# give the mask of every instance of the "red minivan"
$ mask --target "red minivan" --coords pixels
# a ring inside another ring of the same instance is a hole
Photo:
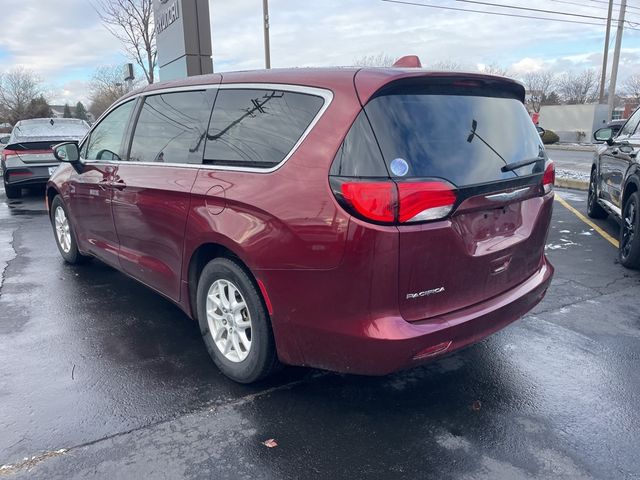
[[[476,342],[522,316],[542,299],[554,273],[543,252],[552,213],[554,170],[523,104],[524,86],[505,78],[475,74],[433,72],[407,68],[334,68],[330,69],[292,69],[216,74],[151,85],[123,97],[101,117],[81,142],[57,145],[55,154],[64,164],[49,181],[46,196],[58,248],[66,262],[76,263],[95,256],[167,297],[198,322],[207,348],[216,365],[231,379],[246,383],[264,378],[280,363],[377,376],[410,367]]]

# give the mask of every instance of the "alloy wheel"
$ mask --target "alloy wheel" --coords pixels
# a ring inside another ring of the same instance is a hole
[[[71,249],[71,236],[69,223],[64,210],[60,205],[56,209],[54,217],[55,221],[55,227],[57,239],[59,244],[61,248],[65,253],[69,253]]]
[[[593,171],[591,175],[590,180],[588,195],[588,200],[587,198],[589,208],[592,209],[595,201],[596,195],[596,178],[595,171]]]
[[[251,318],[246,301],[238,288],[230,281],[223,279],[219,279],[212,284],[208,291],[206,299],[206,313],[209,330],[216,346],[226,359],[235,363],[241,362],[247,358],[251,348]]]
[[[629,201],[627,206],[623,220],[622,230],[622,243],[620,247],[620,250],[624,258],[629,257],[635,236],[635,227],[637,211],[635,202]]]

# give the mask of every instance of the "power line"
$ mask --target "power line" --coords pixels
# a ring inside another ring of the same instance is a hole
[[[548,0],[557,3],[571,5],[582,7],[585,7],[584,3],[580,3],[576,1],[562,0]],[[636,13],[637,12],[627,12],[627,15],[640,15],[640,12]],[[598,6],[594,6],[591,8],[603,8],[607,11],[607,7],[603,6],[602,7]],[[625,21],[625,23],[629,24],[629,22]],[[627,8],[631,8],[628,5]]]
[[[517,6],[513,5],[499,4],[490,2],[475,0],[455,0],[456,2],[480,5],[510,9],[524,11],[529,11],[539,13],[559,15],[583,18],[600,20],[604,20],[601,16],[597,16],[582,14],[570,13],[551,10],[533,8]]]
[[[591,25],[603,27],[605,23],[600,23],[554,18],[510,13],[487,11],[477,10],[455,7],[449,7],[445,6],[420,3],[404,0],[380,0],[384,2],[409,5],[444,10],[477,13],[498,16],[530,19],[551,21],[574,24]],[[627,27],[628,29],[640,31],[640,28]]]
[[[604,0],[588,0],[594,3],[604,4],[608,4],[608,1]],[[626,5],[626,9],[633,9],[640,10],[640,7],[628,5]],[[612,4],[619,7],[621,4],[619,3],[615,3],[615,2]]]

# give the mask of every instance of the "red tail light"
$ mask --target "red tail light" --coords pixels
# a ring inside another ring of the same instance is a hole
[[[14,156],[19,154],[19,152],[14,150],[8,150],[6,149],[2,151],[2,156],[4,161],[5,160],[10,156]]]
[[[365,218],[378,222],[391,223],[395,220],[394,195],[394,184],[391,182],[346,182],[342,184],[342,197],[360,214]]]
[[[331,181],[333,190],[341,204],[358,217],[378,223],[390,224],[397,223],[408,223],[440,219],[446,217],[452,210],[456,201],[455,189],[449,184],[443,181],[405,182],[396,183],[390,180],[370,181],[356,181],[332,177]]]
[[[432,220],[442,218],[448,215],[451,211],[456,201],[456,196],[454,190],[451,185],[440,181],[432,181],[428,182],[414,182],[398,183],[399,197],[399,223]]]
[[[550,192],[553,188],[555,181],[555,167],[553,162],[549,161],[546,166],[544,173],[542,182],[543,188],[545,194]]]

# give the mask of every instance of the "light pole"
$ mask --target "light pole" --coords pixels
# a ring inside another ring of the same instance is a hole
[[[264,37],[265,59],[265,69],[271,69],[270,54],[269,24],[268,0],[263,0],[263,23]]]
[[[620,11],[617,28],[616,40],[612,67],[612,71],[609,89],[608,108],[608,120],[610,121],[612,116],[614,104],[617,77],[620,53],[624,25],[626,5],[626,0],[621,0]]]
[[[612,16],[613,0],[609,0],[607,21],[604,50],[602,69],[600,86],[599,97],[599,102],[601,105],[604,101],[604,94],[606,78],[606,74],[608,57],[608,53],[610,34],[611,22]]]

